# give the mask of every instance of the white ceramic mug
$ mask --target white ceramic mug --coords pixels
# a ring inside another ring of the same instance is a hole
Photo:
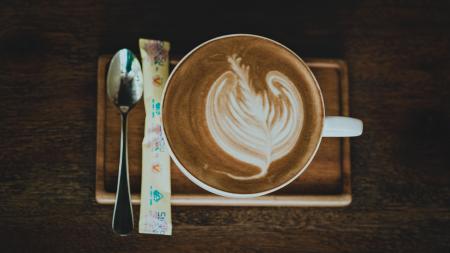
[[[361,120],[355,118],[339,116],[326,116],[322,113],[323,121],[323,125],[319,141],[313,153],[306,164],[296,175],[286,182],[274,188],[261,192],[246,194],[228,192],[218,189],[206,184],[191,174],[182,164],[178,159],[172,150],[167,139],[164,129],[164,124],[162,124],[162,133],[172,159],[182,173],[198,186],[212,193],[226,197],[235,198],[248,198],[261,196],[275,191],[287,185],[300,176],[304,172],[311,162],[316,154],[321,142],[322,137],[350,137],[361,136],[363,129],[363,124]],[[204,45],[212,41],[232,36],[240,36],[240,35],[257,37],[269,40],[284,47],[297,57],[299,61],[305,65],[317,86],[321,99],[322,112],[325,111],[323,96],[318,83],[313,73],[302,59],[291,50],[283,45],[270,39],[256,35],[244,34],[233,34],[219,37],[207,41],[195,48],[185,56],[183,58],[178,64],[172,72],[167,81],[167,84],[163,92],[162,101],[162,107],[164,107],[164,99],[166,95],[167,88],[170,84],[170,81],[178,66],[186,60],[191,54]]]

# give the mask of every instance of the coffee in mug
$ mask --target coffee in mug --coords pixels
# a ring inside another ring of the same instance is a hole
[[[323,100],[320,88],[312,72],[298,56],[286,47],[270,39],[254,35],[238,34],[224,36],[207,41],[193,50],[181,60],[170,76],[163,94],[162,109],[163,133],[172,158],[181,171],[196,184],[210,192],[229,197],[251,197],[263,195],[281,188],[299,176],[307,167],[318,149],[322,136],[354,136],[362,133],[362,124],[359,120],[342,117],[326,118]]]

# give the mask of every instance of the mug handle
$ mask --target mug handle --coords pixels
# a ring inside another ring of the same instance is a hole
[[[326,116],[325,118],[322,136],[325,137],[350,137],[361,136],[363,129],[363,124],[361,120],[355,118],[339,116]]]

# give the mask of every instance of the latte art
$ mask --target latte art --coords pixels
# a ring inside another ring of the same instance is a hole
[[[242,59],[234,55],[228,58],[230,69],[221,74],[213,83],[207,95],[205,113],[208,128],[216,144],[228,154],[241,161],[258,167],[260,171],[256,174],[248,176],[240,176],[226,172],[221,172],[234,179],[241,180],[257,179],[265,176],[268,172],[271,163],[287,155],[294,147],[298,140],[303,124],[303,114],[302,99],[296,87],[288,77],[279,71],[275,70],[268,71],[265,76],[265,83],[255,85],[254,80],[250,74],[250,66],[241,64]]]

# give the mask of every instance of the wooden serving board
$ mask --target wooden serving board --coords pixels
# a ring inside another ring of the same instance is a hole
[[[284,188],[272,194],[256,198],[246,199],[231,199],[211,194],[192,183],[177,169],[175,163],[171,165],[172,205],[236,206],[342,206],[349,205],[351,201],[350,162],[350,143],[348,138],[323,138],[319,151],[307,170],[296,180]],[[110,56],[101,56],[98,61],[97,128],[96,201],[101,204],[113,204],[115,200],[115,193],[119,161],[120,127],[120,116],[118,111],[107,97],[105,87],[106,83],[105,78]],[[341,115],[348,116],[349,112],[348,97],[348,79],[346,63],[340,60],[322,59],[310,59],[306,61],[316,77],[323,92],[326,110],[326,115]],[[141,147],[144,131],[144,123],[145,115],[144,104],[142,100],[132,111],[129,115],[128,132],[128,144],[130,179],[130,184],[133,204],[139,204],[140,200],[141,168]],[[172,65],[177,63],[173,60]]]

